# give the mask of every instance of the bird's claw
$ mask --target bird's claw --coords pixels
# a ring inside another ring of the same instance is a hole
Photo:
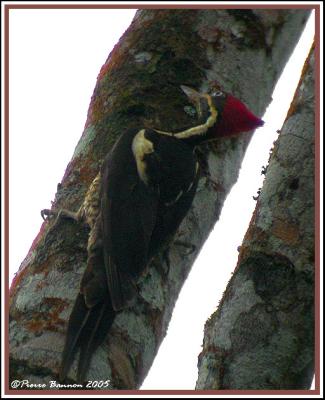
[[[186,255],[190,255],[194,253],[196,250],[196,246],[194,244],[186,242],[179,240],[175,240],[174,243],[175,245],[180,246],[186,249],[187,250]]]
[[[42,210],[41,211],[41,217],[42,217],[44,221],[46,221],[56,216],[57,216],[57,212],[53,211],[49,209],[44,209]]]
[[[207,176],[206,179],[206,183],[216,192],[220,192],[224,191],[224,188],[219,183],[214,180],[209,176]]]
[[[161,276],[165,277],[169,274],[170,266],[170,261],[168,252],[169,250],[170,249],[166,248],[159,254],[151,260],[152,264],[156,269]]]

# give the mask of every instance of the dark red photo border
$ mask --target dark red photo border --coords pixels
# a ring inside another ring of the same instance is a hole
[[[89,3],[59,4],[47,4],[37,3],[31,4],[11,2],[3,5],[4,17],[4,231],[5,235],[4,242],[4,262],[5,316],[4,320],[5,348],[4,354],[5,360],[4,381],[5,385],[4,394],[10,396],[22,396],[26,395],[43,397],[49,395],[54,395],[58,397],[71,395],[86,396],[100,395],[104,396],[133,395],[145,396],[152,395],[189,395],[193,396],[212,395],[224,396],[229,395],[288,395],[311,396],[320,395],[320,109],[320,4],[310,2],[306,3],[264,4],[253,3],[249,4],[229,4],[203,3],[193,5],[185,4],[139,4],[135,3],[113,4],[101,3],[93,4]],[[9,127],[9,36],[10,10],[25,9],[115,9],[227,9],[231,8],[240,9],[311,9],[315,11],[315,98],[316,102],[315,117],[315,151],[315,237],[315,253],[316,265],[315,276],[316,280],[315,293],[315,389],[311,390],[112,390],[108,391],[102,390],[87,391],[83,390],[14,390],[9,387],[9,348],[8,333],[9,319],[8,315],[9,291]]]

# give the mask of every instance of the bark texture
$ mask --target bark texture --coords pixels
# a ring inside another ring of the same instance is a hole
[[[199,357],[199,374],[196,389],[310,389],[314,371],[314,167],[315,118],[314,113],[314,50],[312,49],[303,69],[302,76],[282,130],[272,152],[264,183],[249,227],[240,250],[236,271],[231,279],[218,309],[206,323],[203,350]]]
[[[195,115],[179,88],[181,84],[203,89],[216,84],[243,100],[256,115],[261,115],[270,101],[273,88],[309,16],[309,10],[233,10],[139,10],[131,25],[115,47],[100,72],[89,109],[85,129],[57,192],[54,206],[77,210],[90,183],[97,173],[102,159],[126,128],[153,127],[173,131],[195,124]],[[136,305],[118,315],[105,343],[92,359],[88,379],[111,380],[110,388],[133,389],[140,386],[150,367],[166,331],[176,299],[196,256],[218,217],[225,197],[236,180],[242,159],[250,137],[249,133],[242,138],[220,141],[212,148],[204,147],[202,153],[209,163],[211,177],[217,184],[213,185],[203,176],[192,208],[174,239],[195,245],[195,252],[174,243],[170,246],[169,255],[171,267],[168,273],[163,259],[157,259],[139,283],[139,297]],[[67,322],[86,261],[87,229],[71,221],[63,221],[54,227],[44,222],[11,287],[10,310],[10,339],[11,379],[25,378],[36,383],[46,383],[57,376]],[[70,372],[71,381],[75,380],[75,367]]]

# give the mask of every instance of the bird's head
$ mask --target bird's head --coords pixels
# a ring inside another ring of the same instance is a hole
[[[238,99],[231,95],[219,90],[214,91],[210,94],[202,93],[182,84],[181,88],[188,98],[191,103],[195,106],[201,124],[197,126],[178,133],[176,136],[181,139],[200,137],[202,141],[212,140],[221,137],[235,136],[241,133],[253,130],[263,125],[265,122],[256,116]]]

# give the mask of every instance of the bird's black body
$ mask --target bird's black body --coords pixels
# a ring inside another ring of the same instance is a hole
[[[196,145],[218,137],[218,125],[220,134],[224,134],[249,130],[261,125],[261,121],[247,110],[247,118],[240,120],[241,127],[230,121],[224,121],[219,114],[226,103],[227,95],[219,91],[217,97],[201,94],[187,87],[182,87],[186,94],[196,102],[198,113],[205,109],[204,123],[174,134],[153,129],[129,130],[123,133],[103,162],[102,168],[87,194],[83,205],[76,214],[67,211],[65,215],[79,219],[86,219],[91,229],[88,245],[88,256],[87,267],[82,279],[79,292],[70,317],[59,379],[65,379],[76,352],[80,348],[77,380],[83,382],[92,356],[96,349],[104,340],[117,312],[131,305],[137,295],[136,282],[155,256],[174,234],[191,206],[196,191],[199,175],[198,163],[194,151]],[[234,112],[231,116],[235,115],[236,105],[244,106],[238,100],[229,96]]]
[[[193,153],[193,149],[185,143],[172,137],[159,134],[153,130],[144,130],[140,131],[144,141],[149,141],[153,147],[153,151],[149,154],[144,154],[143,161],[146,166],[147,182],[142,180],[137,170],[136,157],[131,149],[138,132],[130,130],[122,136],[106,159],[102,170],[103,182],[101,195],[102,203],[103,249],[110,294],[115,311],[124,308],[134,296],[132,288],[152,257],[154,257],[165,242],[167,238],[173,234],[188,211],[195,193],[198,173],[197,161]]]

